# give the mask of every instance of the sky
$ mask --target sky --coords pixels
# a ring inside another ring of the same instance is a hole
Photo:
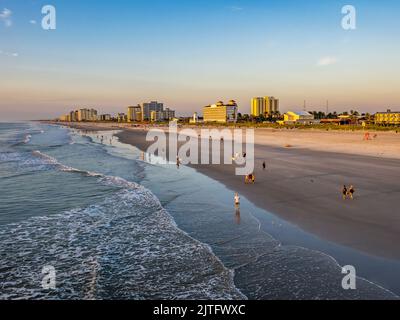
[[[367,0],[303,0],[161,0],[155,1],[115,0],[111,1],[73,0],[0,0],[0,121],[51,118],[80,107],[95,107],[102,113],[124,112],[127,106],[153,100],[161,101],[181,115],[189,115],[216,101],[236,99],[242,113],[249,113],[251,97],[274,96],[280,99],[281,111],[302,109],[306,99],[308,110],[324,110],[329,99],[330,110],[339,112],[354,109],[364,112],[384,111],[389,108],[400,110],[400,2],[396,0],[371,1]],[[42,6],[51,4],[56,8],[56,30],[42,29]],[[349,4],[356,8],[356,30],[342,29],[342,7]]]

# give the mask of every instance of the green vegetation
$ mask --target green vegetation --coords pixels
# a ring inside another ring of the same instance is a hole
[[[400,133],[400,126],[384,126],[372,124],[367,125],[364,127],[361,125],[346,125],[324,124],[303,125],[301,124],[282,125],[275,123],[263,123],[245,122],[235,123],[220,124],[222,123],[201,123],[191,124],[185,123],[185,125],[196,127],[213,127],[240,128],[267,128],[280,130],[284,129],[289,130],[299,129],[300,130],[313,130],[336,131],[395,131]]]

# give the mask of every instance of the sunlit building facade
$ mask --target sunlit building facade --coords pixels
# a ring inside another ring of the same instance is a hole
[[[203,108],[203,112],[204,122],[212,122],[221,123],[234,122],[237,120],[237,116],[238,108],[237,104],[234,100],[230,100],[228,104],[224,104],[221,100],[215,104],[207,106]]]
[[[275,99],[277,98],[270,96],[272,97],[256,97],[251,100],[251,115],[254,117],[266,116],[264,117],[273,116],[279,114],[279,99]]]
[[[93,109],[79,109],[77,112],[77,117],[76,121],[80,122],[89,121],[96,121],[98,120],[97,113],[98,115],[97,110]]]
[[[400,112],[393,112],[389,110],[386,112],[380,112],[376,114],[375,115],[375,123],[381,125],[400,125]]]
[[[310,113],[305,111],[288,111],[288,112],[284,114],[284,119],[283,121],[279,121],[279,123],[284,124],[304,124],[304,125],[308,124],[312,124],[316,122],[313,114]]]
[[[127,115],[128,121],[129,122],[135,122],[142,121],[142,109],[140,105],[136,106],[132,106],[128,107]]]

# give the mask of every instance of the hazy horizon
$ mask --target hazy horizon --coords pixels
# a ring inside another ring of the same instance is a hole
[[[388,0],[372,3],[359,0],[350,2],[357,10],[357,30],[342,29],[342,6],[346,4],[340,1],[323,2],[311,0],[300,3],[294,0],[274,1],[151,1],[96,1],[95,5],[89,2],[56,0],[51,3],[57,10],[57,29],[45,31],[41,27],[41,8],[49,3],[41,1],[4,0],[0,3],[0,109],[2,121],[52,118],[79,107],[94,107],[102,113],[126,112],[125,107],[152,100],[157,100],[176,110],[178,115],[189,115],[218,100],[237,100],[241,113],[250,113],[250,98],[257,96],[274,96],[280,99],[281,111],[303,109],[303,100],[307,101],[307,110],[325,111],[327,99],[331,110],[340,112],[355,109],[361,112],[370,112],[400,109],[398,41],[400,2]]]

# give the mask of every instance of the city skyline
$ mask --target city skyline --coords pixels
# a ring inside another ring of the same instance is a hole
[[[326,100],[330,101],[331,109],[339,112],[357,109],[362,112],[397,110],[400,104],[400,94],[397,90],[400,81],[396,71],[399,66],[397,55],[399,45],[396,39],[399,24],[396,14],[400,6],[397,2],[388,0],[373,4],[362,1],[351,1],[357,10],[357,30],[345,31],[341,25],[343,3],[339,1],[324,3],[317,1],[223,1],[192,3],[180,1],[154,1],[150,4],[136,1],[114,1],[112,7],[107,1],[99,1],[94,5],[77,1],[52,1],[57,13],[57,30],[44,31],[41,27],[43,1],[5,1],[0,4],[0,66],[2,73],[0,80],[0,108],[3,121],[57,117],[74,106],[96,107],[110,113],[115,113],[137,101],[163,100],[180,114],[189,116],[211,101],[235,99],[243,113],[250,113],[250,98],[271,94],[280,98],[280,110],[302,109],[305,99],[309,110],[325,110]]]

